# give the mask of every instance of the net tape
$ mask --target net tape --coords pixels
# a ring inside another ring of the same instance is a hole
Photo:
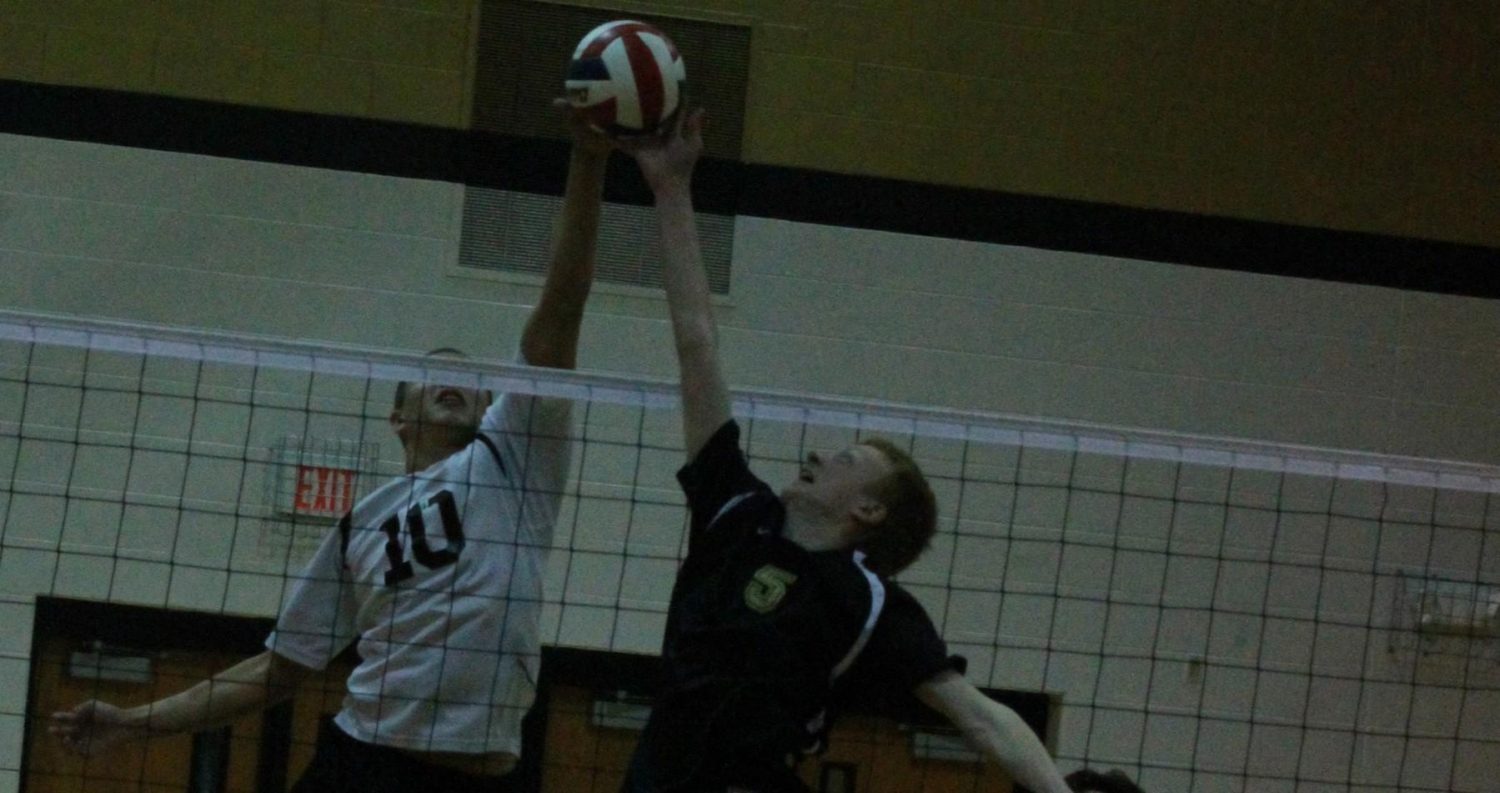
[[[732,408],[738,417],[1088,454],[1485,493],[1500,493],[1500,467],[1466,462],[1438,460],[1076,422],[766,390],[737,389]],[[0,311],[0,340],[387,381],[431,382],[650,409],[673,409],[680,403],[674,381],[539,368],[512,363],[465,361],[462,369],[412,353],[143,324],[90,320]]]

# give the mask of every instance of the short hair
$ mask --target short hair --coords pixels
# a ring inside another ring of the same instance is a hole
[[[935,495],[912,455],[884,438],[870,438],[860,442],[881,453],[891,466],[891,472],[873,485],[872,493],[884,506],[886,511],[884,519],[871,527],[858,546],[865,554],[865,561],[870,570],[882,576],[893,576],[916,561],[929,546],[937,526],[937,508]]]
[[[459,349],[451,347],[441,347],[425,352],[424,357],[446,355],[463,359],[468,357],[466,353]],[[395,389],[393,409],[398,411],[402,409],[409,383],[405,381],[398,381]]]
[[[1081,769],[1066,776],[1066,784],[1076,793],[1144,793],[1144,791],[1126,776],[1123,771],[1116,769],[1103,773],[1090,769]]]

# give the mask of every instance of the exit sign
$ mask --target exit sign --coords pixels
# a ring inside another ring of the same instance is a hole
[[[337,520],[350,511],[364,493],[368,473],[374,471],[377,464],[378,450],[375,444],[340,438],[309,438],[288,434],[271,447],[266,492],[271,519],[279,521],[309,519],[313,524]]]
[[[354,507],[358,471],[351,469],[306,465],[299,465],[297,469],[293,503],[291,512],[301,516],[336,518],[340,517]]]

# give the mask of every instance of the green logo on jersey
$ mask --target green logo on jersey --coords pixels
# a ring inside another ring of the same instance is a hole
[[[788,587],[797,580],[797,575],[768,564],[757,570],[746,587],[744,595],[745,603],[753,610],[763,614],[773,611],[786,595]]]

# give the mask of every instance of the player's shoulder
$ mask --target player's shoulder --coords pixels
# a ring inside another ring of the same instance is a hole
[[[350,515],[354,522],[366,521],[376,514],[382,514],[393,509],[406,498],[413,486],[413,477],[409,474],[388,478],[376,488],[359,499],[352,509]]]
[[[931,620],[925,609],[917,598],[907,589],[897,582],[882,578],[883,598],[882,621],[888,625],[906,625],[926,623],[930,624]]]
[[[679,469],[678,479],[683,486],[692,489],[717,480],[727,472],[737,477],[745,474],[748,469],[748,459],[741,444],[739,427],[734,419],[728,419],[696,450],[691,452],[687,462]]]
[[[355,504],[352,513],[356,520],[375,514],[383,514],[395,509],[406,509],[412,501],[439,490],[452,490],[463,486],[474,478],[474,467],[489,464],[488,454],[477,452],[480,443],[476,441],[424,469],[388,478],[375,489],[364,496]]]
[[[770,523],[785,512],[784,506],[777,495],[767,486],[758,480],[749,480],[737,492],[733,492],[718,506],[713,514],[707,516],[709,526],[720,525],[732,522],[754,521],[758,523]]]
[[[883,608],[887,583],[862,565],[853,551],[824,551],[807,554],[808,563],[819,581],[818,587],[824,600],[831,605],[836,604],[843,611],[857,617],[862,622],[870,616],[871,610]]]
[[[506,464],[496,443],[484,433],[480,431],[469,444],[416,475],[420,490],[427,491],[461,489],[470,484],[489,482],[503,478],[506,473]]]
[[[485,410],[478,427],[480,433],[496,436],[523,434],[551,434],[563,431],[556,423],[571,421],[574,399],[562,397],[550,397],[518,392],[505,392],[498,395]]]

